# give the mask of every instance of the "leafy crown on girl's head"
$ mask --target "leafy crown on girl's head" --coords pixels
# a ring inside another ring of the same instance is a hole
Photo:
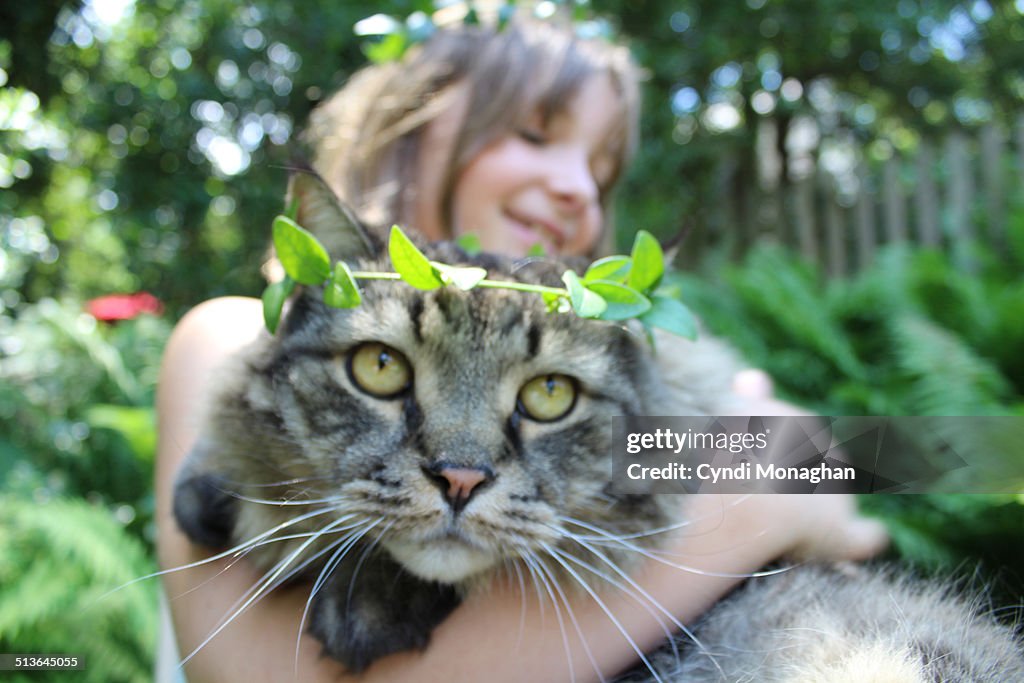
[[[415,11],[403,19],[395,16],[378,13],[357,21],[353,28],[356,35],[369,38],[363,49],[369,59],[376,63],[399,62],[410,47],[426,41],[439,29],[455,26],[489,26],[501,32],[514,17],[527,15],[533,19],[570,27],[582,39],[604,38],[612,41],[614,33],[609,22],[605,19],[594,16],[589,7],[589,0],[534,0],[527,2],[512,0],[457,0],[451,1],[435,0],[431,2],[421,2]]]
[[[661,287],[665,266],[664,254],[656,239],[644,230],[638,232],[630,255],[605,257],[591,264],[581,276],[569,268],[562,274],[563,288],[487,279],[488,272],[480,267],[451,265],[430,260],[397,225],[391,227],[387,250],[394,272],[352,270],[346,262],[339,260],[332,265],[330,254],[313,233],[300,226],[296,220],[303,206],[315,205],[315,210],[304,214],[335,224],[344,224],[351,235],[349,254],[365,254],[373,247],[364,229],[336,199],[320,178],[311,173],[297,173],[292,179],[288,212],[273,221],[273,243],[286,276],[267,287],[263,295],[264,318],[269,331],[275,332],[280,320],[284,303],[297,285],[324,287],[324,303],[334,308],[354,308],[362,302],[358,280],[394,280],[424,291],[450,286],[465,290],[480,288],[510,289],[541,296],[551,313],[574,313],[580,317],[609,321],[638,320],[650,336],[654,327],[691,339],[696,338],[696,323],[690,311],[666,288]]]

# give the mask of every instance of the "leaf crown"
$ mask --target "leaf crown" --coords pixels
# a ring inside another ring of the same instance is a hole
[[[458,1],[429,0],[412,4],[418,8],[405,18],[378,13],[356,22],[353,28],[355,35],[368,39],[362,48],[368,58],[375,63],[399,62],[412,46],[426,41],[439,29],[460,24],[464,26],[493,25],[497,31],[503,30],[520,9],[528,11],[534,19],[544,21],[559,21],[570,26],[582,38],[613,38],[612,28],[606,20],[594,17],[590,11],[589,0],[550,0],[525,2],[514,0],[464,0]]]
[[[362,302],[358,280],[396,280],[421,290],[431,290],[450,285],[466,291],[476,288],[510,289],[540,295],[551,313],[573,313],[583,318],[611,321],[638,320],[652,339],[652,329],[659,328],[690,339],[696,339],[697,326],[694,316],[662,282],[665,269],[664,253],[656,239],[643,229],[637,233],[630,255],[608,256],[593,262],[581,276],[569,268],[562,275],[563,288],[487,279],[487,270],[476,266],[454,266],[430,260],[397,225],[391,227],[387,249],[394,272],[352,270],[343,260],[332,263],[328,251],[312,233],[300,226],[296,220],[298,204],[294,201],[287,214],[277,216],[273,222],[273,243],[285,274],[284,278],[269,285],[262,296],[265,323],[269,331],[276,332],[284,303],[297,284],[324,287],[324,304],[338,308],[354,308]],[[459,240],[460,246],[469,253],[479,252],[479,240],[470,234]]]

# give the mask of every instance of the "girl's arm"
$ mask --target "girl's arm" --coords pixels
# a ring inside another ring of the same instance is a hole
[[[590,656],[607,678],[638,659],[631,645],[596,602],[581,592],[569,593],[570,607],[589,647],[589,656],[562,604],[565,639],[549,600],[542,606],[529,579],[523,596],[517,585],[496,585],[488,595],[472,596],[435,630],[428,649],[384,657],[357,678],[321,654],[318,641],[303,633],[301,621],[309,587],[280,588],[247,610],[201,648],[184,668],[190,683],[213,681],[424,681],[570,681],[570,664],[576,681],[599,680]],[[868,557],[883,547],[886,537],[878,524],[857,517],[851,496],[737,496],[699,495],[680,499],[696,522],[667,549],[672,562],[692,568],[692,572],[652,561],[641,567],[634,580],[682,623],[691,622],[740,580],[721,576],[750,574],[781,555],[794,553],[831,559]],[[157,396],[159,438],[156,480],[159,559],[165,569],[202,560],[209,552],[192,544],[179,530],[169,509],[175,472],[197,437],[207,378],[224,359],[254,339],[263,325],[259,300],[226,297],[202,304],[183,318],[172,335],[165,354]],[[186,657],[208,637],[259,575],[246,563],[221,561],[167,574],[163,580],[174,618],[181,657]],[[626,594],[610,588],[600,593],[606,606],[640,649],[651,650],[666,637],[662,623]],[[750,395],[751,414],[778,414],[781,404],[757,397],[764,385],[737,389]]]

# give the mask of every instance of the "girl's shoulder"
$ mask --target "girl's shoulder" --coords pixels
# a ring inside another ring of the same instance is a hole
[[[220,297],[203,302],[186,313],[176,325],[168,342],[164,357],[164,377],[182,372],[204,371],[253,341],[264,327],[261,301],[255,298],[241,297]]]

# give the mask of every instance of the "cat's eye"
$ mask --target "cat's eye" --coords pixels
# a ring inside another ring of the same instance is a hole
[[[549,374],[536,377],[522,386],[518,396],[518,405],[521,412],[527,417],[540,422],[548,422],[560,419],[569,413],[575,405],[577,394],[577,386],[575,380],[568,376],[560,374]]]
[[[401,394],[411,385],[412,371],[410,364],[403,354],[384,344],[377,342],[370,342],[359,346],[349,354],[347,367],[351,381],[360,389],[377,398],[394,398]]]

